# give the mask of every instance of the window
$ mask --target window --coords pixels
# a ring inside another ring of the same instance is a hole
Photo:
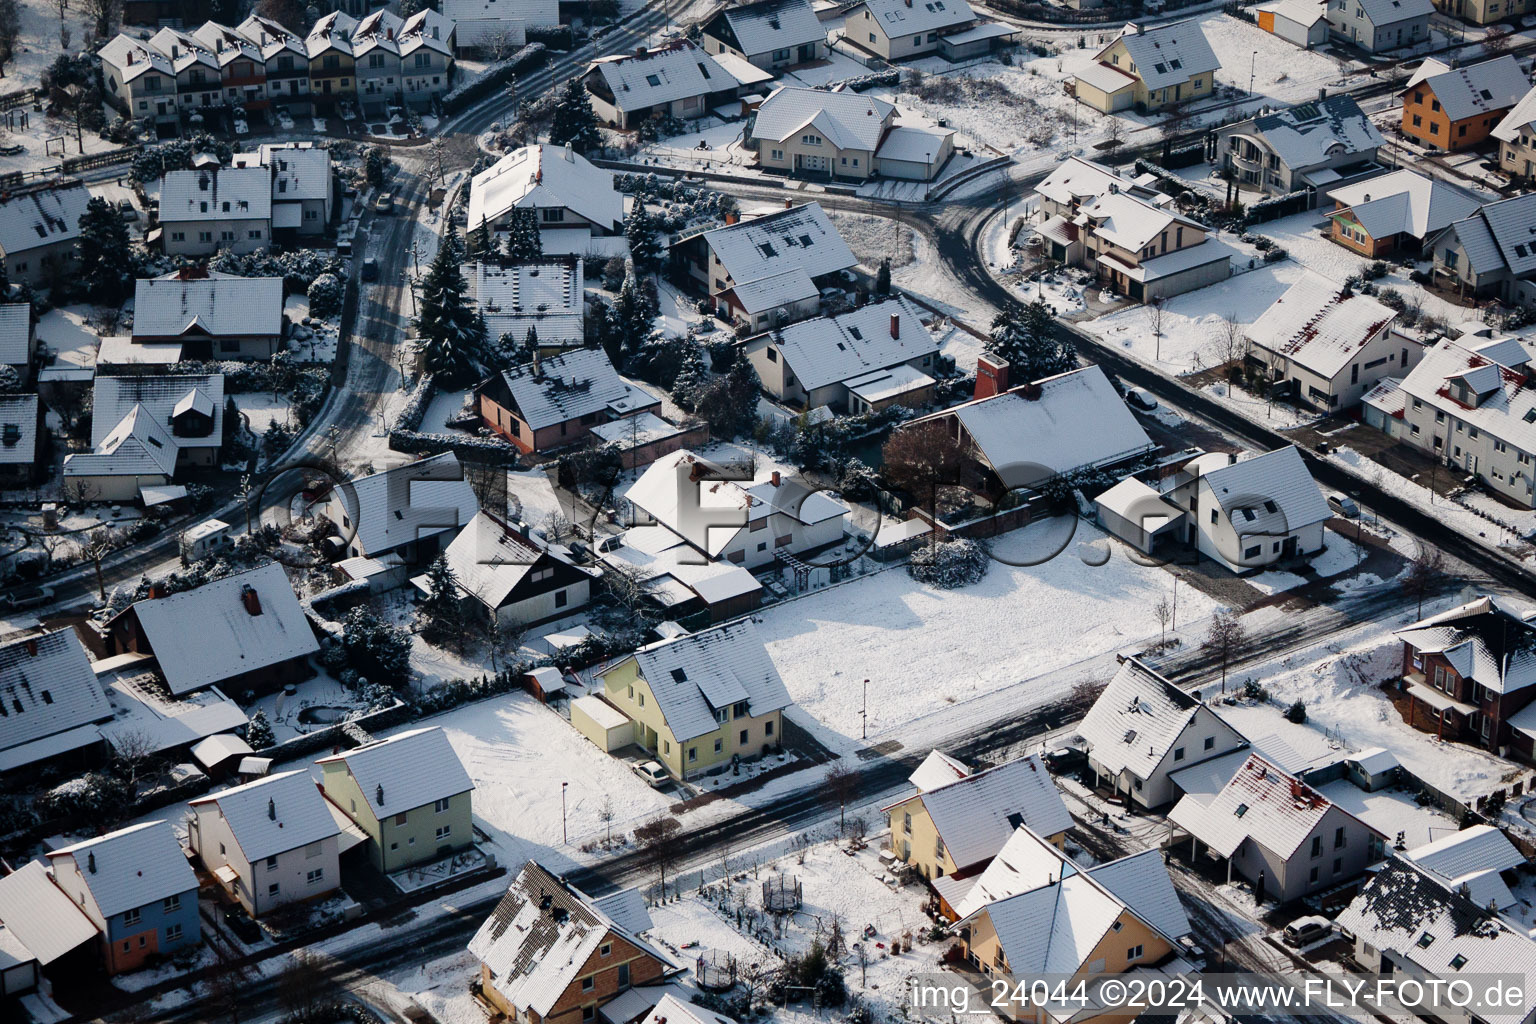
[[[1458,954],[1450,961],[1449,966],[1453,969],[1458,971],[1467,963],[1467,959],[1464,955]]]
[[[567,591],[562,590],[556,592],[554,603],[556,608],[565,607],[568,603]]]
[[[1212,509],[1210,512],[1210,521],[1213,525],[1219,521],[1219,514],[1217,509]]]
[[[581,979],[581,991],[586,992],[593,990],[595,983],[595,978],[591,976],[588,976]]]
[[[141,922],[142,916],[140,908],[135,908],[124,912],[123,917],[123,925],[136,925]]]
[[[719,754],[723,752],[723,739],[717,737],[713,742],[713,747],[714,753]]]
[[[1215,744],[1215,737],[1206,737],[1203,742],[1203,750],[1212,750]]]
[[[1261,545],[1245,548],[1243,555],[1244,558],[1251,558],[1258,557],[1261,553]]]
[[[629,987],[630,981],[630,975],[629,964],[619,964],[618,971],[618,980],[617,978],[618,987],[622,989]]]
[[[764,733],[765,737],[770,737],[774,735],[774,722],[771,720],[764,722]]]
[[[265,862],[266,870],[275,870],[278,864],[278,860],[277,856],[269,856]]]
[[[689,747],[687,758],[690,763],[697,762],[697,747]]]
[[[1310,869],[1309,876],[1309,883],[1317,883],[1319,876],[1319,870],[1316,866]]]
[[[306,859],[313,859],[322,855],[323,851],[323,841],[317,841],[306,845],[305,852]]]
[[[1317,857],[1321,855],[1323,848],[1323,841],[1321,836],[1314,836],[1312,839],[1310,856]]]
[[[435,841],[442,842],[451,838],[451,825],[443,825],[436,828],[435,833]]]
[[[183,933],[183,926],[180,924],[174,924],[167,927],[165,931],[165,939],[167,943],[173,943],[181,940]]]
[[[1436,940],[1433,935],[1426,931],[1421,934],[1416,944],[1420,948],[1428,948]]]
[[[739,744],[744,747],[748,742],[748,729],[741,729],[739,736]]]
[[[180,906],[180,895],[176,894],[165,898],[162,902],[162,908],[163,912],[168,913],[179,910]]]
[[[1345,829],[1341,826],[1336,829],[1333,845],[1335,849],[1343,848],[1346,844]]]
[[[599,950],[600,956],[605,957],[611,955],[612,949],[612,943],[605,943],[601,945]]]
[[[307,871],[306,876],[306,880],[307,884],[312,885],[318,884],[323,880],[324,874],[323,867]]]
[[[934,846],[935,858],[941,862],[945,856],[945,849],[942,837],[936,837]]]
[[[434,801],[434,813],[444,813],[449,810],[451,798],[442,798]]]
[[[1126,957],[1127,961],[1134,961],[1141,958],[1144,952],[1142,944],[1138,944],[1127,949]]]
[[[1179,761],[1183,760],[1185,755],[1185,748],[1179,747],[1174,749],[1174,760]]]
[[[1342,870],[1342,858],[1334,858],[1332,868],[1332,873],[1336,875],[1340,874]]]
[[[582,1007],[582,1021],[585,1023],[595,1021],[596,1017],[596,1007],[592,1005]]]
[[[909,834],[912,832],[912,817],[910,812],[904,812],[903,817],[903,827],[905,832]]]
[[[540,209],[541,219],[544,223],[554,223],[563,222],[564,216],[564,209],[557,207],[548,207]]]
[[[275,882],[268,885],[268,893],[269,897],[278,897],[280,894],[280,884]]]

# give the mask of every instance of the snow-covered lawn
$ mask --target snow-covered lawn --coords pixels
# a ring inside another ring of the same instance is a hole
[[[861,263],[872,268],[877,267],[882,259],[889,259],[893,271],[913,263],[913,229],[893,219],[860,214],[833,212],[828,215],[838,232]]]
[[[1121,555],[1100,566],[1089,566],[1079,555],[1079,543],[1105,537],[1097,528],[1073,519],[1056,519],[1005,535],[993,547],[998,557],[1014,560],[1050,559],[1029,567],[993,562],[981,583],[957,590],[939,591],[913,581],[902,566],[761,611],[760,633],[799,708],[835,733],[858,740],[864,679],[869,679],[869,733],[871,737],[951,704],[978,697],[1092,655],[1134,645],[1159,633],[1152,606],[1173,584],[1164,570],[1135,564]],[[1179,621],[1194,621],[1213,610],[1215,603],[1192,588],[1181,589]],[[1039,703],[1062,695],[1044,690],[1030,697]]]
[[[93,324],[96,314],[95,308],[84,305],[72,305],[53,309],[40,317],[35,329],[35,340],[45,346],[49,354],[56,357],[52,364],[56,368],[79,369],[90,369],[95,367],[100,337]]]
[[[808,87],[813,88],[869,74],[871,70],[848,55],[833,51],[827,60],[816,62],[785,72],[782,79],[786,85]]]
[[[451,432],[447,421],[458,415],[464,406],[468,391],[455,392],[439,392],[435,394],[424,413],[419,430],[424,433],[444,433]]]
[[[252,434],[259,438],[264,435],[273,422],[292,428],[298,427],[291,416],[291,406],[286,397],[268,392],[247,392],[231,396]]]

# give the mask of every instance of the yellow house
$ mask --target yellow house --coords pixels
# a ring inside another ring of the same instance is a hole
[[[474,785],[441,728],[433,727],[412,730],[316,761],[322,770],[321,787],[328,801],[367,834],[369,859],[384,874],[439,858],[445,854],[473,844],[471,795]]]
[[[959,761],[935,749],[910,778],[916,792],[882,809],[888,814],[891,850],[926,879],[935,880],[935,888],[948,905],[953,906],[937,879],[975,876],[987,865],[1022,824],[1060,846],[1073,821],[1044,765],[1034,754],[974,774]]]
[[[634,741],[649,752],[676,778],[686,779],[725,768],[735,760],[748,760],[778,749],[782,740],[781,712],[792,700],[750,620],[739,620],[690,635],[649,645],[600,674],[606,701],[632,720]]]
[[[1095,56],[1095,65],[1074,77],[1073,94],[1083,102],[1103,112],[1112,113],[1134,107],[1139,110],[1158,110],[1211,96],[1213,92],[1215,72],[1222,66],[1195,21],[1189,21],[1147,29],[1134,22],[1126,25],[1119,36]]]
[[[965,957],[972,967],[1011,984],[1045,976],[1088,982],[1089,1006],[1078,1003],[1017,1005],[1005,1009],[1014,1019],[1049,1024],[1070,1020],[1112,1022],[1132,1020],[1138,1011],[1113,1008],[1095,1011],[1093,998],[1103,980],[1143,968],[1164,967],[1178,954],[1179,940],[1191,931],[1159,851],[1150,850],[1088,869],[1081,868],[1055,846],[1024,827],[1017,830],[993,862],[959,898],[959,932]]]

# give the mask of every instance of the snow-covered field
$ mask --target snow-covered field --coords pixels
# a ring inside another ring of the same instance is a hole
[[[836,734],[858,741],[864,679],[869,679],[869,733],[871,737],[952,704],[975,698],[1093,655],[1134,645],[1159,633],[1152,606],[1173,584],[1165,571],[1112,556],[1104,566],[1089,566],[1079,555],[1078,543],[1104,538],[1098,529],[1074,519],[1057,519],[1008,534],[995,544],[996,555],[1016,561],[1057,556],[1029,567],[993,562],[984,581],[966,588],[942,592],[917,583],[900,567],[767,609],[759,614],[761,634],[799,709]],[[1192,622],[1213,610],[1216,604],[1192,588],[1181,588],[1179,620]],[[1043,690],[1029,695],[1038,703],[1062,695]]]
[[[913,263],[913,228],[892,219],[860,214],[830,212],[829,218],[857,259],[866,266],[877,267],[882,259],[889,259],[893,271]]]
[[[268,392],[249,392],[231,396],[251,432],[258,438],[262,436],[273,422],[292,428],[298,425],[292,420],[291,405],[285,397]]]

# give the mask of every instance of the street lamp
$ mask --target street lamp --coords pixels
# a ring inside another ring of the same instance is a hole
[[[1256,71],[1256,59],[1258,51],[1253,51],[1251,60],[1250,83],[1249,93],[1250,97],[1254,95],[1254,86]]]
[[[562,782],[561,796],[562,798],[562,836],[563,844],[568,845],[568,839],[566,815],[566,793],[569,782]]]
[[[867,691],[869,679],[863,679],[863,707],[861,711],[861,738],[867,739]]]

